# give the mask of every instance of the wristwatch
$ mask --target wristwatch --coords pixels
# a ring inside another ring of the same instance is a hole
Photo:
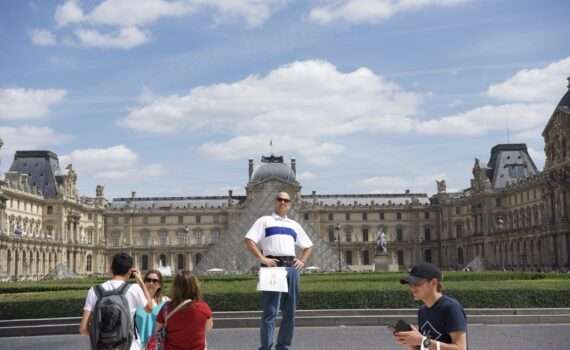
[[[430,346],[432,342],[430,338],[429,337],[425,337],[423,340],[422,345],[424,349],[429,349]]]

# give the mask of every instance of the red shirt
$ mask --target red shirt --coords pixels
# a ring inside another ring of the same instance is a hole
[[[205,345],[206,321],[212,317],[212,312],[207,303],[200,301],[193,301],[188,305],[184,306],[168,319],[167,326],[167,335],[166,339],[165,350],[205,350]],[[164,306],[159,313],[156,321],[164,325],[165,312],[164,314]],[[168,309],[172,309],[167,302]]]

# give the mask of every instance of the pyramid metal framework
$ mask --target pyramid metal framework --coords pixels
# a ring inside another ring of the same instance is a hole
[[[230,216],[227,230],[221,234],[220,239],[194,268],[198,274],[203,274],[213,268],[220,268],[229,273],[254,273],[260,265],[246,248],[243,242],[245,234],[259,217],[269,215],[273,212],[276,193],[292,185],[275,178],[256,185],[255,196],[250,196],[243,202],[238,214]],[[313,251],[308,263],[309,266],[317,266],[323,271],[334,271],[338,266],[338,253],[313,230],[312,226],[304,222],[303,216],[295,210],[295,202],[287,216],[296,221],[302,226],[313,242]]]

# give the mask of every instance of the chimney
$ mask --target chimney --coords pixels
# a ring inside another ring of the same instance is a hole
[[[253,171],[253,167],[254,163],[253,159],[249,159],[249,180],[250,182],[252,177]]]
[[[294,174],[296,175],[296,160],[295,158],[291,158],[291,168]]]
[[[135,198],[136,196],[136,191],[132,191],[131,194],[131,198]]]
[[[233,190],[229,189],[231,190],[228,190],[228,206],[231,206],[233,201],[232,196],[233,198]]]
[[[317,200],[316,199],[316,192],[314,189],[312,192],[312,199],[313,205],[316,205]]]
[[[570,89],[570,75],[567,79],[568,83],[568,87],[567,85],[568,89]]]

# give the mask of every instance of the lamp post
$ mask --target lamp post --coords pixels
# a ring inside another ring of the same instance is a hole
[[[341,258],[341,240],[340,231],[341,227],[338,223],[335,227],[337,241],[338,251],[338,271],[341,272],[342,272]]]

